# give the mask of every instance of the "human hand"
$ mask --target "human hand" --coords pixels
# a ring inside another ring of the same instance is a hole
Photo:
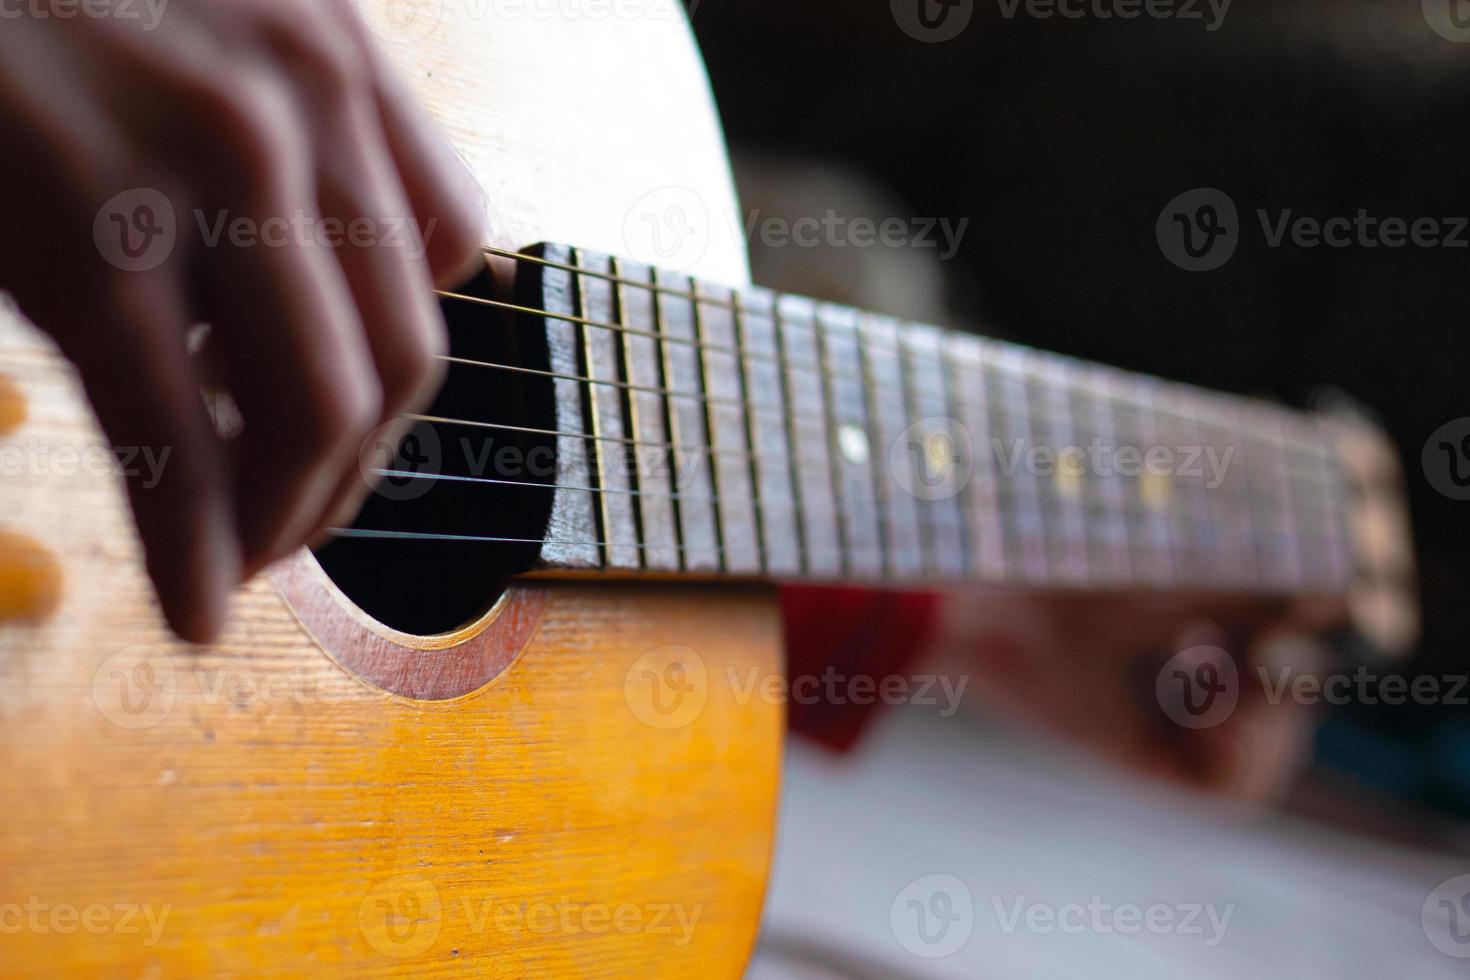
[[[357,470],[360,445],[369,432],[424,403],[436,391],[446,339],[432,287],[464,277],[474,266],[483,220],[473,180],[426,123],[380,56],[349,0],[171,0],[156,21],[126,18],[109,4],[104,16],[40,17],[34,8],[0,22],[0,284],[76,365],[108,439],[117,447],[148,447],[169,453],[159,482],[129,478],[130,500],[164,613],[179,635],[201,643],[217,636],[232,587],[334,524],[350,520],[369,489]],[[228,391],[244,423],[237,438],[224,438],[205,410],[200,387],[218,382]],[[190,328],[210,324],[205,350],[190,354]]]
[[[1332,620],[1333,610],[1244,599],[1211,599],[1142,595],[1033,596],[982,592],[949,598],[936,654],[947,671],[970,675],[969,693],[986,710],[1031,725],[1141,772],[1244,799],[1265,800],[1283,795],[1306,760],[1315,721],[1314,709],[1289,697],[1272,697],[1269,679],[1284,667],[1301,675],[1321,668],[1327,654],[1312,634]],[[1214,703],[1208,686],[1217,687],[1223,699]]]

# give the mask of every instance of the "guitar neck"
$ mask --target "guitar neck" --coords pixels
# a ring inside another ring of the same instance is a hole
[[[714,576],[916,587],[969,580],[1071,589],[1169,588],[1287,593],[1340,593],[1351,580],[1346,487],[1325,425],[1316,416],[996,341],[758,289],[735,291],[565,246],[543,246],[519,261],[517,302],[546,336],[546,375],[555,380],[556,494],[538,561],[540,570]]]

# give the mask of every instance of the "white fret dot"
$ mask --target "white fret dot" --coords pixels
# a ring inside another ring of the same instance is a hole
[[[838,445],[844,459],[850,464],[859,465],[868,462],[870,455],[870,449],[868,437],[864,429],[852,423],[845,423],[838,428]]]

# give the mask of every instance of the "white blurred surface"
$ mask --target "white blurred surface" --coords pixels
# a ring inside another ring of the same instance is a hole
[[[1128,778],[1081,758],[993,731],[961,716],[943,720],[911,708],[890,713],[854,756],[836,757],[794,740],[788,754],[779,842],[762,943],[748,976],[755,980],[828,980],[832,978],[1221,978],[1445,978],[1470,976],[1470,959],[1450,958],[1431,945],[1425,929],[1450,937],[1448,912],[1424,922],[1425,901],[1441,881],[1470,871],[1470,862],[1340,834],[1294,818],[1254,814]],[[1123,935],[1106,927],[1132,924],[1127,916],[1102,915],[1103,931],[1073,916],[1069,933],[1028,929],[1024,918],[1007,931],[1016,907],[1087,905],[1095,899],[1112,907],[1164,905],[1182,920],[1190,906],[1213,906],[1218,918],[1233,906],[1223,931],[1199,914],[1201,932]],[[930,944],[915,931],[917,911],[911,883],[934,874],[960,880],[974,911],[968,931],[955,894],[949,896],[950,931],[928,918]],[[903,943],[926,954],[960,948],[939,959],[915,954]]]

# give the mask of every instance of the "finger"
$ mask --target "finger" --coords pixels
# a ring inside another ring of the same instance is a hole
[[[433,280],[443,287],[463,282],[482,269],[485,261],[479,248],[485,236],[486,206],[478,182],[419,108],[408,89],[371,39],[364,39],[364,45],[375,72],[377,107],[386,141],[407,196],[425,236],[428,262]]]
[[[228,458],[209,421],[183,340],[184,305],[163,287],[144,280],[131,280],[115,300],[97,308],[104,320],[89,319],[80,330],[57,330],[66,354],[78,365],[88,394],[124,467],[129,498],[146,554],[146,566],[169,624],[181,637],[200,644],[215,639],[223,625],[229,592],[241,579],[241,548],[236,532]]]
[[[387,437],[405,434],[410,423],[397,417],[427,405],[442,382],[448,338],[421,247],[405,230],[413,215],[385,146],[380,124],[370,106],[359,106],[338,121],[334,153],[319,181],[323,211],[348,226],[373,227],[372,235],[348,235],[334,251],[354,298],[376,366],[383,398],[380,424],[390,424]],[[317,528],[349,524],[373,484],[357,467],[345,474]]]
[[[226,247],[206,259],[210,262],[208,312],[226,357],[233,395],[245,423],[236,445],[238,515],[248,574],[300,546],[313,531],[350,465],[355,468],[358,444],[380,417],[381,392],[373,359],[345,277],[332,252],[311,241],[292,239],[288,247],[263,244]],[[298,209],[286,203],[251,211],[262,231]],[[291,193],[278,201],[312,200],[312,193]],[[320,220],[308,213],[305,224]]]

